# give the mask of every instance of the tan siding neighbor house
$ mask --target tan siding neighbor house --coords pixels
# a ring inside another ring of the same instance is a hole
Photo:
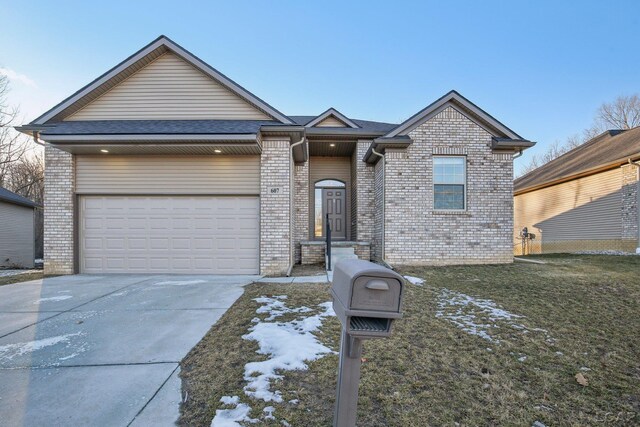
[[[640,128],[623,131],[608,131],[547,164],[516,180],[514,186],[514,246],[516,254],[531,253],[572,252],[579,251],[614,251],[635,252],[640,246],[638,232],[639,226],[638,211],[640,143]],[[536,236],[533,240],[526,239],[523,247],[522,231],[525,227]]]
[[[533,145],[457,92],[452,90],[400,124],[353,119],[331,107],[318,115],[288,117],[163,35],[33,121],[17,129],[45,143],[45,274],[106,273],[288,274],[295,263],[324,263],[329,243],[333,253],[394,264],[452,264],[512,262],[512,155]]]

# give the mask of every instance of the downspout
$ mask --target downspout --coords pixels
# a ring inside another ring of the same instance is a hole
[[[517,153],[513,156],[513,158],[514,160],[522,156],[523,154],[523,150],[521,149],[517,151],[519,152]]]
[[[385,216],[386,194],[385,183],[386,163],[386,159],[384,155],[376,151],[372,145],[372,153],[380,158],[383,163],[382,166],[382,221],[381,226],[382,230],[381,241],[381,262],[388,268],[393,269],[393,267],[386,261],[385,256]]]
[[[636,254],[640,254],[640,165],[632,161],[632,159],[628,157],[628,164],[636,167],[638,172],[636,185],[637,189],[636,202],[636,210],[638,218],[638,241],[636,249]]]
[[[38,133],[39,132],[35,131],[33,133],[33,141],[37,144],[42,146],[45,147],[45,145],[44,143],[39,141],[38,137]]]
[[[297,142],[290,145],[290,153],[291,159],[293,156],[293,149],[297,146],[302,144],[307,139],[304,135],[301,140]],[[294,256],[290,256],[290,261],[289,266],[287,270],[286,277],[290,276],[292,269],[295,263]],[[291,196],[290,202],[291,204],[290,209],[290,213],[292,216],[294,211],[292,207],[293,199],[293,187],[290,190],[290,198]],[[295,220],[293,221],[294,225],[294,228],[289,232],[293,235],[295,229]],[[293,169],[290,173],[294,173]],[[295,185],[295,177],[293,181]],[[292,243],[294,239],[291,239]],[[293,253],[296,251],[294,249]]]

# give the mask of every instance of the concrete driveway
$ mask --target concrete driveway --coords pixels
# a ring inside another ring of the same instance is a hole
[[[0,424],[10,426],[74,425],[119,426],[172,425],[177,418],[181,396],[178,363],[243,292],[243,286],[257,280],[257,276],[93,275],[76,275],[51,278],[0,287]]]

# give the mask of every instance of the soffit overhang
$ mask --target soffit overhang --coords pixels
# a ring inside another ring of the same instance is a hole
[[[395,137],[383,137],[374,139],[369,147],[362,160],[369,164],[375,164],[380,158],[380,156],[376,155],[374,151],[383,155],[385,154],[387,149],[405,149],[411,145],[413,141],[409,136],[397,136]]]

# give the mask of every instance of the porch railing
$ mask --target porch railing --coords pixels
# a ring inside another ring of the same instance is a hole
[[[331,229],[329,219],[329,214],[326,214],[325,221],[325,225],[326,233],[325,231],[326,238],[326,242],[327,270],[330,271],[332,270],[331,259]]]

